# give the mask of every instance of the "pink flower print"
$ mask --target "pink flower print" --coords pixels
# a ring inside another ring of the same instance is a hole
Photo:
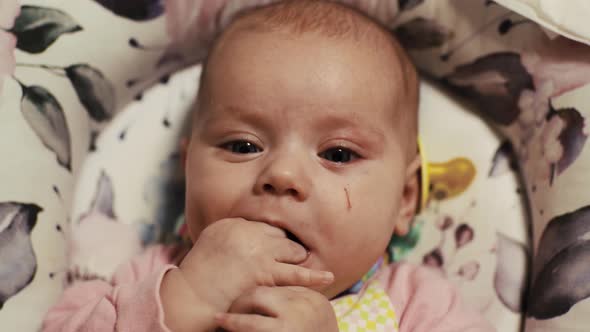
[[[554,85],[552,81],[546,81],[538,87],[536,91],[530,90],[524,90],[521,94],[518,101],[518,106],[521,112],[517,120],[519,128],[518,135],[518,139],[515,143],[515,148],[521,162],[526,162],[529,158],[529,151],[532,139],[538,134],[538,129],[542,127],[549,112],[550,108],[550,100],[551,96],[554,92]]]
[[[549,97],[555,97],[584,85],[590,83],[590,48],[586,45],[569,39],[564,37],[560,37],[541,43],[536,49],[522,54],[522,63],[527,70],[532,76],[534,81],[535,87],[539,87],[548,82],[552,82],[554,86],[553,92]]]
[[[174,42],[183,43],[189,37],[199,40],[204,38],[207,34],[212,34],[215,29],[215,18],[218,12],[225,4],[226,0],[166,0],[165,4],[166,24],[167,32]]]
[[[539,180],[544,181],[548,180],[551,182],[554,175],[556,165],[562,157],[564,152],[564,148],[559,138],[565,126],[565,122],[558,116],[553,116],[546,124],[541,135],[539,145],[540,153],[537,168],[536,176]]]
[[[259,0],[241,1],[219,0],[165,0],[166,27],[167,33],[172,40],[172,44],[167,53],[172,54],[180,53],[184,55],[194,54],[198,57],[202,57],[216,35],[229,24],[235,15],[249,8],[258,7],[272,3],[279,0]],[[389,0],[338,0],[342,3],[356,8],[384,24],[392,22],[398,11],[397,5]]]
[[[14,24],[15,18],[19,15],[20,11],[20,5],[17,0],[0,0],[0,28],[6,30],[10,29]]]
[[[398,16],[400,7],[396,1],[384,0],[339,0],[340,3],[343,3],[355,8],[381,23],[392,28],[395,21]]]
[[[14,50],[16,46],[16,40],[15,36],[7,32],[14,24],[15,19],[20,12],[20,6],[16,0],[0,0],[0,93],[2,92],[4,77],[14,73],[15,63]]]
[[[547,161],[552,162],[556,162],[560,160],[562,156],[563,152],[563,148],[559,140],[560,135],[565,126],[565,124],[561,118],[557,116],[553,116],[548,122],[543,132],[542,137],[543,155]]]
[[[2,92],[4,77],[10,75],[14,74],[15,64],[14,49],[16,45],[16,38],[11,34],[0,30],[0,93]]]
[[[549,111],[549,100],[554,90],[554,86],[551,81],[547,81],[535,91],[528,90],[524,90],[521,94],[518,101],[518,105],[521,111],[518,121],[522,128],[527,128],[533,126],[537,126],[541,125]]]
[[[165,0],[166,27],[168,35],[172,40],[172,44],[167,53],[180,53],[185,55],[194,54],[199,58],[204,55],[211,42],[219,32],[228,25],[234,15],[248,8],[267,4],[277,0],[263,0],[241,1],[219,0]]]
[[[280,0],[255,0],[253,1],[248,1],[246,4],[246,1],[228,1],[223,10],[220,14],[219,21],[220,28],[225,28],[232,20],[237,14],[249,8],[258,7],[270,4]]]
[[[243,7],[245,2],[250,4],[255,1],[204,0],[203,0],[165,0],[166,31],[172,41],[160,62],[164,63],[171,62],[191,62],[191,60],[199,61],[203,59],[213,39],[222,29],[220,18],[226,5],[233,4],[232,7],[240,6]]]

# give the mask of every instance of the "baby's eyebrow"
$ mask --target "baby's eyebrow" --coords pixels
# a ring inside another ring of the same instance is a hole
[[[361,120],[353,116],[342,114],[326,114],[316,121],[314,125],[317,131],[328,133],[333,132],[343,132],[353,137],[357,143],[367,149],[376,153],[381,152],[384,147],[385,137],[384,131],[366,121]]]
[[[239,106],[231,105],[227,105],[229,106],[224,106],[219,108],[215,113],[218,117],[228,116],[242,120],[245,120],[253,122],[260,122],[264,120],[262,113],[252,109],[246,108]]]
[[[314,116],[310,120],[309,124],[316,132],[329,133],[337,131],[353,137],[368,148],[371,148],[380,151],[386,138],[383,130],[365,120],[363,120],[353,114],[330,110],[323,112],[318,110],[321,114]],[[264,112],[255,109],[234,105],[225,105],[215,111],[210,120],[214,122],[221,120],[228,117],[267,129],[272,126]]]
[[[268,119],[263,115],[265,114],[259,111],[259,110],[247,108],[241,106],[231,105],[220,105],[211,112],[205,121],[210,125],[227,120],[231,120],[243,122],[262,127],[266,127]]]
[[[327,114],[319,119],[316,124],[318,130],[325,130],[348,129],[356,133],[361,134],[364,136],[368,136],[382,142],[385,138],[384,132],[380,129],[371,124],[354,117],[345,115],[339,115]]]

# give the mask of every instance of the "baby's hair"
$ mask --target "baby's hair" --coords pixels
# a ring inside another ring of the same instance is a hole
[[[202,105],[202,98],[205,98],[207,67],[210,59],[226,40],[226,36],[233,31],[274,32],[284,32],[293,36],[297,36],[309,33],[316,33],[329,38],[343,39],[348,38],[381,51],[385,48],[390,48],[386,52],[392,53],[398,63],[398,70],[401,77],[399,99],[396,104],[397,109],[393,110],[396,127],[401,133],[400,138],[409,140],[405,144],[408,148],[407,154],[410,162],[417,153],[417,113],[419,94],[419,83],[417,71],[404,50],[388,29],[355,8],[329,0],[285,0],[243,11],[235,17],[229,25],[214,42],[208,55],[203,62],[197,108]]]

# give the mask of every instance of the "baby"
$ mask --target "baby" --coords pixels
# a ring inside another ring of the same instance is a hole
[[[154,246],[118,270],[110,283],[98,280],[78,283],[66,290],[60,302],[48,312],[43,331],[207,331],[219,328],[232,331],[350,331],[365,325],[368,331],[494,331],[479,314],[466,308],[453,287],[433,271],[404,263],[380,264],[392,234],[406,234],[418,204],[420,159],[417,153],[418,76],[408,58],[389,32],[353,9],[329,2],[302,0],[274,4],[245,13],[234,20],[215,43],[202,70],[201,86],[192,118],[191,135],[184,146],[186,182],[186,222],[193,246],[177,260],[179,247]],[[372,267],[379,268],[356,295],[345,295]]]

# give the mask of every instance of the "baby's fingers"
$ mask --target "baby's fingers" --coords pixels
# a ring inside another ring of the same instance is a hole
[[[259,332],[278,331],[277,320],[278,319],[255,314],[243,314],[223,313],[219,313],[214,317],[218,325],[225,330],[229,331],[250,332]]]
[[[314,270],[300,266],[291,264],[279,264],[277,269],[273,274],[275,284],[278,286],[301,286],[306,287],[328,285],[332,283],[334,279],[333,273],[326,271],[322,271]]]
[[[285,296],[285,287],[271,287],[259,286],[243,294],[233,302],[228,311],[229,313],[244,314],[257,314],[269,317],[277,317],[279,312],[283,306],[282,302]]]
[[[291,240],[286,238],[277,239],[275,243],[274,255],[274,259],[278,262],[293,264],[302,263],[308,256],[308,251],[301,245]]]

